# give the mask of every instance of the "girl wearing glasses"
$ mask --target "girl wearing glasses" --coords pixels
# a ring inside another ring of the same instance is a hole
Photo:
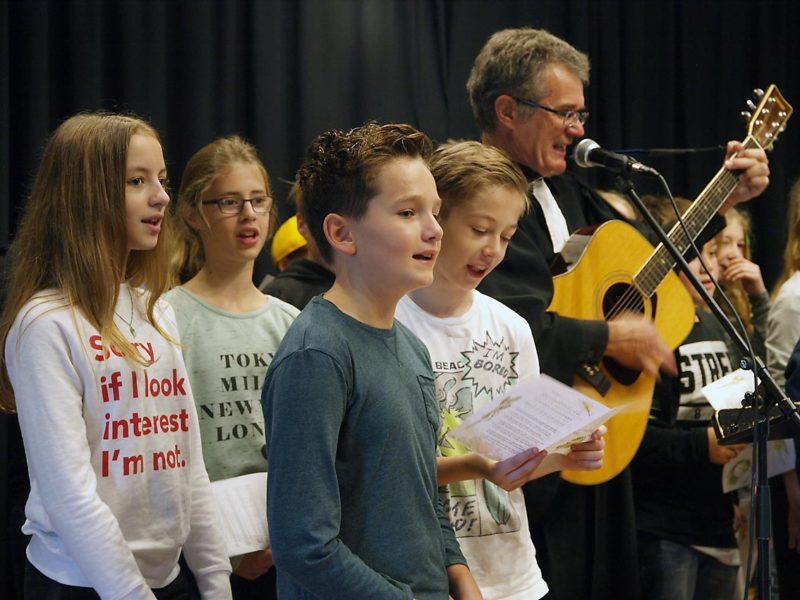
[[[188,281],[168,293],[167,297],[176,311],[182,346],[199,415],[205,465],[212,481],[266,471],[264,427],[260,398],[266,372],[279,343],[299,311],[281,300],[264,295],[252,282],[254,263],[270,235],[275,215],[268,176],[255,148],[238,136],[217,139],[198,151],[189,161],[184,171],[178,198],[177,210],[181,220],[186,253],[183,272]],[[231,581],[235,598],[275,598],[271,551],[265,548],[232,559],[235,571]]]
[[[216,509],[202,459],[196,411],[179,346],[174,314],[167,304],[157,299],[170,283],[165,163],[158,135],[150,125],[135,117],[103,113],[74,115],[57,128],[47,145],[11,251],[8,291],[0,331],[5,350],[0,371],[0,408],[18,412],[31,482],[23,531],[32,536],[26,554],[25,597],[87,600],[101,598],[188,600],[191,588],[177,561],[182,551],[192,569],[203,599],[230,598],[229,571],[222,534],[215,522]]]

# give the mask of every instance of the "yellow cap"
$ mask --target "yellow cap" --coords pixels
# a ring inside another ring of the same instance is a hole
[[[307,242],[298,229],[296,216],[292,216],[279,227],[272,238],[271,247],[271,253],[273,261],[275,264],[292,253],[306,246]]]

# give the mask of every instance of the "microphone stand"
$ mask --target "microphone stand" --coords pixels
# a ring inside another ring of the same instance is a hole
[[[775,404],[790,421],[795,432],[800,432],[800,416],[794,404],[784,393],[771,376],[760,358],[755,356],[756,365],[751,365],[748,360],[743,360],[743,367],[753,369],[756,373],[760,382],[754,393],[746,395],[743,406],[751,402],[756,412],[755,439],[757,461],[755,465],[757,480],[755,492],[758,559],[757,579],[759,600],[768,600],[770,584],[769,559],[770,555],[769,542],[771,534],[771,502],[767,471],[767,441],[769,437],[769,421],[767,416],[770,405]],[[617,187],[628,196],[644,217],[650,227],[676,262],[744,356],[748,356],[750,352],[747,344],[717,303],[694,274],[690,270],[687,262],[663,229],[645,206],[636,192],[631,181],[621,174],[616,177]]]

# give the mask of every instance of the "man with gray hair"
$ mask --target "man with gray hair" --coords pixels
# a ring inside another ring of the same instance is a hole
[[[480,290],[500,300],[525,317],[532,327],[543,371],[567,384],[590,371],[605,355],[630,368],[657,376],[660,369],[676,375],[675,358],[650,320],[628,315],[607,322],[568,318],[547,310],[554,295],[550,265],[572,232],[581,227],[622,218],[595,193],[567,172],[567,148],[582,135],[589,115],[584,102],[584,87],[589,84],[589,58],[561,39],[543,30],[523,28],[503,30],[492,35],[476,58],[466,87],[483,142],[499,147],[520,165],[528,178],[533,199],[531,212],[522,219],[504,260],[484,282]],[[546,477],[526,486],[526,504],[540,563],[553,600],[577,600],[639,597],[635,526],[629,470],[606,483],[586,488]],[[768,163],[763,150],[744,149],[740,142],[728,142],[726,168],[740,173],[738,185],[725,203],[724,210],[761,193],[768,184]],[[712,223],[721,228],[724,222],[716,217]]]

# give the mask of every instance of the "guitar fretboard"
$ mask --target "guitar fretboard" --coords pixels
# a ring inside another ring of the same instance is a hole
[[[680,223],[676,223],[667,235],[682,255],[691,247],[690,240],[697,238],[723,204],[726,199],[737,185],[737,176],[732,172],[722,167],[682,217],[687,228],[682,227]],[[656,289],[675,265],[675,261],[663,244],[659,244],[649,259],[634,276],[633,280],[638,289],[648,297],[652,296]],[[756,140],[749,136],[743,142],[744,148],[755,148],[760,147]]]

